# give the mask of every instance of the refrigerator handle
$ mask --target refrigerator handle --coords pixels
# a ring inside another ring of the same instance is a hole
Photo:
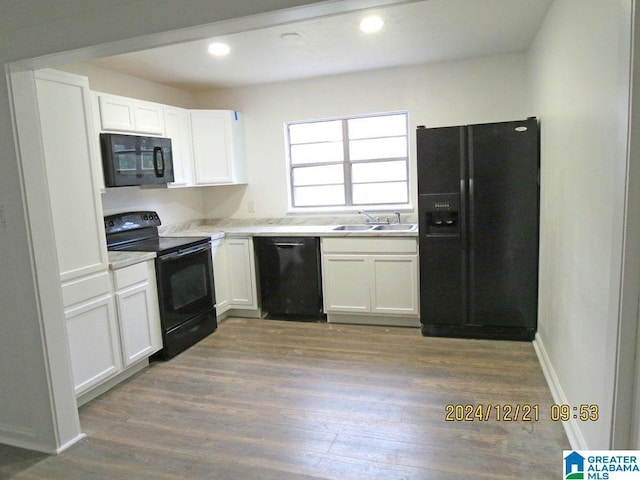
[[[460,129],[460,204],[460,234],[461,246],[463,251],[467,251],[467,234],[468,210],[469,203],[467,198],[469,193],[468,189],[467,170],[467,166],[466,162],[467,154],[466,129],[462,126]]]

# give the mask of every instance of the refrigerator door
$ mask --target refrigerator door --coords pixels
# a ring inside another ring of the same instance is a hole
[[[466,130],[462,127],[447,127],[431,129],[417,129],[418,180],[419,186],[419,216],[420,304],[422,330],[425,335],[433,334],[433,328],[459,325],[465,322],[467,305],[465,245],[466,243],[464,201],[466,192],[461,179],[465,171],[465,150]]]
[[[537,322],[537,277],[539,208],[538,203],[538,122],[533,118],[525,121],[475,125],[468,127],[469,157],[468,233],[469,237],[469,324],[523,329],[533,336]]]

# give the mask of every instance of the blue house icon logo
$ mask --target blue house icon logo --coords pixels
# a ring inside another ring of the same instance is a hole
[[[569,480],[584,479],[584,463],[585,457],[574,451],[568,455],[564,458],[565,466],[565,480]]]

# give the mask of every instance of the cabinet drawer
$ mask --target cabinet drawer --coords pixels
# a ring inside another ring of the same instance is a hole
[[[102,272],[100,273],[62,284],[62,292],[64,307],[66,308],[109,293],[111,288],[109,282],[108,272]]]
[[[114,286],[115,290],[120,290],[129,286],[148,281],[148,270],[146,261],[121,269],[113,271]]]
[[[322,241],[322,247],[323,253],[362,253],[366,254],[379,253],[388,253],[393,254],[402,253],[413,254],[417,253],[417,240],[413,237],[406,237],[383,238],[379,237],[373,238],[341,238],[325,237]]]

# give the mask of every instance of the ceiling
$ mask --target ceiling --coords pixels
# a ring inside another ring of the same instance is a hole
[[[179,44],[91,61],[94,65],[175,87],[195,91],[199,90],[259,84],[336,74],[526,51],[531,44],[553,0],[423,0],[358,12],[331,16]],[[372,34],[359,32],[358,25],[363,16],[373,13],[380,15],[386,23],[380,32]],[[206,50],[211,41],[223,41],[231,47],[231,53],[225,57],[212,57]]]

